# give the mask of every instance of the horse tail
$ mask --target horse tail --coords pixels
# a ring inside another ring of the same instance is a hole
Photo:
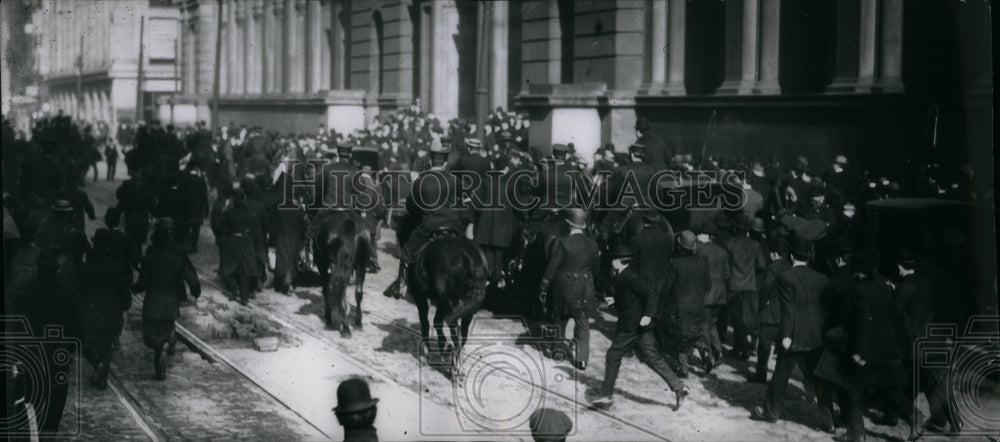
[[[465,270],[462,292],[465,296],[459,297],[457,305],[453,305],[453,310],[446,316],[445,321],[451,323],[462,317],[470,316],[477,311],[485,298],[488,275],[488,268],[485,256],[481,249],[471,244],[462,250],[461,254],[462,262]]]

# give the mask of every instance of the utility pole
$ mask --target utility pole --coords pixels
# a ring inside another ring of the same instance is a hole
[[[140,16],[140,34],[139,51],[137,63],[137,79],[136,92],[137,98],[136,102],[135,119],[136,122],[143,119],[144,109],[143,82],[144,84],[144,30],[145,16]]]

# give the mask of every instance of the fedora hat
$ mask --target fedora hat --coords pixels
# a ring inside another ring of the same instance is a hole
[[[358,378],[351,378],[340,383],[337,390],[337,406],[332,410],[337,413],[351,413],[365,411],[375,406],[379,400],[378,398],[372,398],[368,384],[365,380]]]
[[[751,222],[751,230],[755,232],[761,233],[765,232],[765,224],[763,219],[755,217]]]
[[[696,237],[694,233],[689,230],[683,230],[678,237],[678,242],[680,246],[684,249],[692,251],[696,248]]]

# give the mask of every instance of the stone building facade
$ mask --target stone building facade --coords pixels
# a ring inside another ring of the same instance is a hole
[[[61,112],[89,122],[103,121],[115,126],[121,119],[152,118],[156,115],[156,99],[162,95],[175,93],[181,86],[177,75],[178,11],[168,0],[100,0],[86,1],[64,0],[42,0],[35,21],[39,26],[39,70],[44,79],[44,101],[51,112]],[[139,75],[140,42],[145,45],[142,55],[143,76]],[[137,113],[137,105],[144,108]]]
[[[775,0],[538,0],[514,1],[399,0],[185,0],[181,3],[183,94],[160,101],[160,119],[187,122],[209,118],[217,27],[216,12],[222,10],[219,121],[251,124],[284,131],[313,131],[321,123],[345,132],[370,124],[380,113],[419,101],[422,108],[442,118],[474,118],[478,101],[526,112],[531,120],[531,144],[573,142],[585,156],[606,142],[621,150],[635,140],[634,124],[638,115],[651,119],[654,129],[681,153],[776,155],[790,157],[805,149],[820,161],[844,153],[874,160],[893,158],[885,151],[915,150],[939,156],[943,145],[960,153],[956,161],[977,163],[972,145],[991,141],[991,50],[988,6],[984,0],[835,0],[813,1]]]

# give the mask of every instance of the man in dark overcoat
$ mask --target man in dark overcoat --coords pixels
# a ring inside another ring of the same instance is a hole
[[[559,328],[558,339],[565,339],[569,319],[574,319],[574,342],[576,354],[574,364],[579,370],[585,370],[589,362],[589,351],[590,335],[588,306],[594,296],[594,278],[600,268],[599,250],[595,241],[584,234],[586,227],[586,213],[581,209],[572,209],[566,222],[571,226],[569,235],[556,240],[552,256],[547,266],[541,283],[540,294],[543,304],[551,288],[550,318]]]
[[[619,372],[621,361],[625,354],[634,348],[645,362],[664,379],[676,396],[675,410],[679,408],[684,398],[689,394],[688,390],[673,371],[657,347],[656,339],[652,329],[653,319],[657,314],[658,295],[648,283],[639,277],[638,271],[633,263],[634,253],[625,246],[618,245],[608,253],[612,261],[612,270],[615,274],[612,290],[613,296],[608,296],[604,299],[610,305],[616,305],[618,312],[618,322],[612,339],[612,343],[606,354],[606,369],[604,379],[600,387],[587,389],[586,398],[597,407],[607,407],[612,403],[614,388]]]
[[[246,204],[246,195],[244,189],[236,189],[233,193],[231,206],[222,213],[218,224],[219,230],[218,235],[222,239],[220,261],[222,266],[220,275],[235,294],[240,303],[245,305],[248,301],[251,292],[254,288],[258,274],[258,260],[253,237],[261,235],[258,214]]]
[[[117,207],[121,210],[124,216],[124,233],[129,236],[131,244],[138,252],[146,244],[149,231],[150,217],[156,205],[155,197],[146,183],[142,172],[137,170],[132,174],[132,178],[123,182],[116,192],[118,203]]]
[[[520,201],[527,201],[527,190],[523,188],[517,190],[510,181],[512,169],[507,156],[501,156],[493,161],[494,172],[503,173],[497,181],[483,179],[489,192],[484,202],[491,206],[476,211],[474,222],[475,228],[474,239],[483,251],[490,269],[490,280],[499,287],[503,287],[505,275],[504,262],[504,253],[513,243],[521,227],[521,220],[518,212],[512,205],[511,198],[516,198]],[[523,189],[524,193],[519,191]]]
[[[737,360],[745,360],[749,358],[753,335],[755,335],[757,323],[757,273],[764,270],[767,264],[765,255],[759,243],[749,236],[751,219],[741,214],[735,222],[735,234],[723,244],[729,256],[729,318],[734,330],[733,351]]]
[[[724,325],[726,321],[722,321],[727,310],[728,296],[728,281],[730,269],[728,253],[716,242],[715,236],[717,229],[716,224],[710,221],[702,224],[698,230],[698,245],[695,250],[695,254],[705,260],[708,265],[711,282],[711,287],[705,295],[705,319],[704,336],[705,344],[709,351],[709,361],[713,367],[721,363],[723,357],[721,336],[725,336],[725,329]]]
[[[648,119],[644,117],[639,117],[635,125],[636,135],[638,138],[637,144],[642,144],[646,146],[647,154],[646,162],[652,166],[655,170],[662,170],[666,168],[674,156],[673,150],[669,148],[664,140],[659,136],[652,133],[650,123]]]
[[[182,174],[181,186],[188,198],[189,207],[187,211],[188,217],[187,224],[189,229],[186,235],[189,253],[197,253],[201,227],[209,213],[209,199],[207,182],[199,173],[198,169],[190,168],[187,173]]]
[[[795,366],[799,366],[803,373],[811,374],[815,368],[822,353],[822,327],[824,314],[821,305],[821,296],[829,283],[827,277],[809,267],[808,262],[812,252],[810,243],[802,238],[796,237],[793,242],[792,255],[792,268],[781,274],[777,281],[780,298],[781,317],[779,325],[778,342],[780,343],[775,371],[768,387],[765,407],[755,407],[752,418],[773,422],[780,418],[780,405],[783,400],[790,376]]]
[[[121,243],[120,238],[116,240],[109,229],[98,229],[93,240],[94,248],[87,257],[84,274],[86,284],[82,287],[79,315],[84,355],[94,368],[94,375],[91,381],[91,385],[100,389],[106,388],[113,343],[118,337],[122,329],[123,323],[122,313],[131,306],[132,270],[127,261],[122,265],[122,254],[128,254],[128,243]]]
[[[707,262],[696,254],[696,238],[692,231],[683,231],[678,238],[679,248],[667,267],[666,285],[660,300],[660,306],[657,311],[658,326],[664,329],[664,344],[673,354],[677,361],[677,374],[683,378],[689,373],[688,356],[694,348],[698,348],[703,360],[706,373],[713,367],[711,352],[701,343],[704,336],[705,324],[705,299],[712,286],[709,266]]]
[[[164,380],[166,367],[163,358],[166,347],[173,337],[175,320],[179,317],[179,308],[181,301],[186,300],[185,283],[190,290],[192,296],[196,298],[200,296],[201,288],[195,269],[183,249],[176,246],[172,241],[167,230],[157,229],[152,236],[152,246],[146,250],[139,279],[133,288],[137,292],[146,292],[143,302],[142,319],[143,344],[154,351],[155,380]]]
[[[781,316],[780,303],[780,295],[777,290],[777,277],[792,267],[788,252],[787,240],[777,235],[768,238],[770,263],[761,276],[757,281],[759,285],[758,291],[759,297],[758,318],[759,322],[756,369],[749,381],[763,384],[767,382],[767,368],[772,352],[772,347],[778,334]]]

